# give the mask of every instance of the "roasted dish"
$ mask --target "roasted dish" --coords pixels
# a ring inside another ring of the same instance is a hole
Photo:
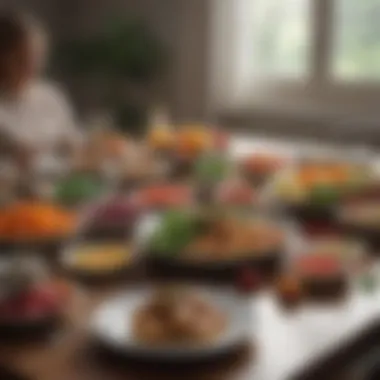
[[[284,245],[284,234],[279,228],[260,221],[250,220],[243,218],[229,216],[205,223],[204,229],[186,246],[181,257],[187,260],[202,261],[237,260],[249,258],[253,256],[259,255],[271,254],[278,251]]]
[[[53,204],[36,201],[18,201],[2,209],[0,213],[0,239],[19,243],[41,241],[58,239],[67,237],[76,229],[77,217],[75,213],[67,211]]]
[[[225,330],[228,322],[227,317],[202,295],[185,289],[171,288],[159,290],[138,309],[136,311],[133,323],[133,332],[136,340],[144,344],[155,345],[171,345],[175,344],[196,345],[202,345],[209,344],[218,339]]]
[[[158,254],[167,255],[181,260],[203,262],[233,261],[277,253],[283,246],[285,242],[285,235],[282,229],[278,226],[262,220],[216,212],[194,213],[182,213],[178,212],[166,215],[151,242],[151,249]]]

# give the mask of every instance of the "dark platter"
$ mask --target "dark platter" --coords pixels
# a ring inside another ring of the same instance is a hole
[[[159,276],[163,276],[193,278],[199,278],[205,280],[235,280],[242,270],[250,269],[266,278],[273,278],[281,272],[283,266],[284,254],[281,250],[261,254],[245,255],[246,258],[237,260],[230,260],[207,262],[185,260],[180,258],[163,257],[162,254],[151,252],[147,253],[148,261],[148,268],[151,273]]]

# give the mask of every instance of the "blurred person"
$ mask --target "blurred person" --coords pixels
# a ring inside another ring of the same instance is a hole
[[[10,11],[0,11],[0,149],[2,153],[15,158],[18,163],[26,166],[30,165],[34,157],[39,153],[51,152],[64,146],[68,149],[74,146],[78,136],[78,132],[75,127],[70,106],[61,92],[53,85],[41,79],[47,52],[47,38],[40,25],[35,21],[25,15]]]

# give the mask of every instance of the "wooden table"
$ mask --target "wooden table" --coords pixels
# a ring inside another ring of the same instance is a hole
[[[0,346],[0,359],[7,365],[32,379],[45,380],[95,380],[99,379],[120,380],[184,379],[221,380],[228,379],[283,380],[294,378],[310,378],[302,375],[307,371],[319,373],[323,371],[325,377],[316,377],[325,380],[331,364],[328,360],[338,354],[344,355],[336,359],[347,361],[349,357],[365,335],[380,330],[378,318],[380,314],[380,292],[368,295],[358,292],[351,294],[346,301],[339,304],[319,306],[306,305],[293,312],[286,312],[278,305],[274,296],[268,291],[253,297],[246,298],[254,310],[251,333],[248,338],[251,344],[243,347],[235,354],[221,360],[194,366],[176,367],[166,367],[154,365],[143,365],[130,361],[119,362],[95,349],[89,335],[86,331],[86,324],[91,311],[104,299],[113,293],[114,289],[82,291],[70,305],[65,326],[50,341],[18,346]]]

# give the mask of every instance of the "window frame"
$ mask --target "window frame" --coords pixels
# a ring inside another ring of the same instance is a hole
[[[211,25],[210,65],[209,69],[211,81],[210,86],[211,109],[215,112],[240,112],[256,108],[292,109],[303,108],[322,113],[330,114],[346,112],[347,116],[367,115],[371,118],[380,116],[380,82],[341,80],[332,76],[332,55],[334,40],[334,9],[337,0],[310,0],[311,22],[311,34],[310,73],[306,79],[276,78],[252,81],[252,76],[245,64],[248,60],[241,59],[245,55],[238,49],[243,49],[247,41],[241,41],[241,25],[242,17],[249,15],[249,8],[254,6],[254,0],[212,0]]]

